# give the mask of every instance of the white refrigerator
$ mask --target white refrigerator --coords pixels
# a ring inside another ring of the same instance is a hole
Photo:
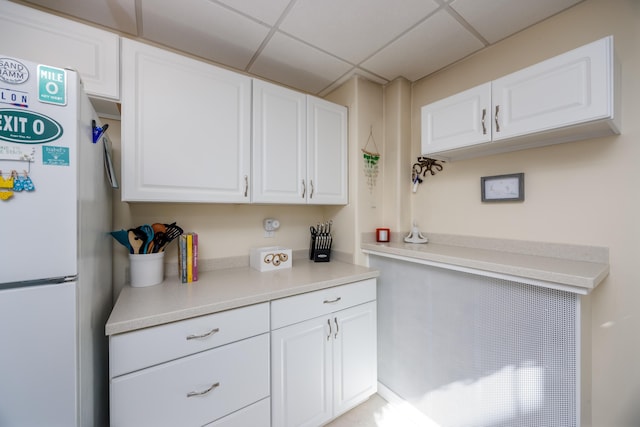
[[[108,353],[104,327],[112,305],[112,240],[108,233],[111,226],[111,187],[105,173],[105,136],[94,138],[92,120],[100,129],[100,124],[76,72],[45,66],[0,54],[0,427],[106,426],[108,414]]]

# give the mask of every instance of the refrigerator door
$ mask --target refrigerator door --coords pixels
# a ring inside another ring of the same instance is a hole
[[[6,84],[0,80],[0,92],[0,169],[4,185],[14,169],[20,178],[28,176],[35,188],[31,191],[26,188],[21,191],[5,188],[0,189],[13,194],[5,200],[0,200],[0,208],[2,215],[0,222],[0,234],[2,241],[0,248],[0,290],[2,284],[74,276],[78,274],[76,261],[78,256],[77,195],[78,163],[77,159],[78,123],[77,102],[79,85],[76,72],[66,71],[66,82],[58,89],[65,92],[64,105],[41,102],[38,91],[42,85],[37,78],[38,71],[35,64],[25,61],[18,61],[29,69],[29,79],[19,84]],[[38,134],[51,123],[55,131],[58,122],[61,134],[52,136],[50,141],[26,140],[22,142],[11,142],[22,137]],[[21,152],[32,157],[33,161],[15,160]],[[86,127],[88,144],[91,144],[91,124],[87,122]],[[2,99],[21,101],[17,103],[6,102]]]
[[[43,285],[0,290],[0,381],[0,426],[7,427],[39,426],[66,427],[77,425],[77,399],[76,390],[77,374],[76,337],[76,283],[71,282],[62,284]]]

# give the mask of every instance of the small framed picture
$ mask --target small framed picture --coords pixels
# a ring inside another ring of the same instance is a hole
[[[376,228],[376,241],[379,242],[389,242],[390,240],[390,229],[388,228]]]
[[[518,173],[514,174],[498,175],[495,176],[481,177],[481,198],[482,202],[496,202],[519,201],[524,201],[524,173]]]

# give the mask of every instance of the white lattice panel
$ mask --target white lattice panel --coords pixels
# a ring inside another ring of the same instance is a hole
[[[382,272],[378,282],[379,356],[379,382],[409,402],[441,427],[504,427],[577,426],[578,405],[577,401],[579,296],[572,293],[372,256],[371,264]]]

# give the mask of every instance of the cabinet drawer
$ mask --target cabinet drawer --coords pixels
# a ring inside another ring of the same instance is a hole
[[[114,377],[232,342],[267,332],[269,328],[269,303],[264,303],[185,320],[168,324],[110,336],[110,377]]]
[[[269,396],[270,391],[269,368],[269,334],[263,334],[258,336],[116,378],[111,380],[110,388],[111,410],[111,425],[115,427],[134,426],[177,426],[202,425],[217,419]],[[189,397],[189,393],[198,393]]]
[[[271,413],[270,409],[271,403],[270,399],[266,398],[248,407],[238,411],[210,424],[205,427],[271,427]]]
[[[329,288],[304,294],[276,300],[271,302],[271,330],[291,324],[327,314],[336,311],[367,302],[376,300],[376,279],[369,279],[351,284]]]

